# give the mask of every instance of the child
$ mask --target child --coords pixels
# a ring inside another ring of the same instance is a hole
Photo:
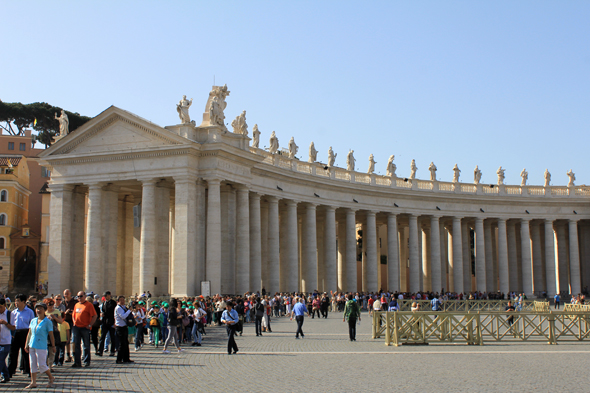
[[[65,355],[66,343],[70,343],[70,328],[69,324],[65,320],[65,312],[62,312],[61,314],[63,321],[57,325],[60,333],[60,343],[56,349],[53,366],[63,366]]]
[[[160,314],[160,308],[156,303],[148,313],[149,325],[152,331],[153,335],[153,342],[155,345],[157,349],[161,339],[161,335],[160,331],[162,323],[162,318]]]

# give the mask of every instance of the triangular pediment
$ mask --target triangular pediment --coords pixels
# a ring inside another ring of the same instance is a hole
[[[109,153],[120,151],[138,150],[190,143],[190,141],[170,131],[131,113],[112,106],[72,133],[58,140],[48,149],[41,153],[39,157],[68,154],[86,154]]]

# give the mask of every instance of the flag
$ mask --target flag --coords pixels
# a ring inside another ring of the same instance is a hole
[[[37,119],[35,118],[33,126],[35,127],[37,123]]]

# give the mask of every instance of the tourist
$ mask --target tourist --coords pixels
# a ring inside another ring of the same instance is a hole
[[[560,297],[558,293],[556,293],[554,297],[555,306],[554,307],[555,309],[559,309],[560,305]]]
[[[93,325],[97,318],[97,314],[95,310],[94,305],[87,300],[83,291],[78,292],[79,301],[75,306],[73,313],[73,322],[72,333],[74,345],[74,363],[72,367],[77,368],[81,367],[81,352],[80,345],[83,344],[83,359],[85,367],[89,367],[91,362],[90,345],[90,335]]]
[[[228,355],[231,355],[233,349],[233,354],[237,354],[238,350],[239,350],[234,337],[237,326],[239,322],[239,317],[237,312],[233,308],[233,303],[230,301],[226,301],[226,310],[222,314],[221,319],[221,323],[225,324],[228,337],[228,342],[227,347]]]
[[[197,301],[193,302],[194,308],[194,322],[192,334],[193,336],[193,342],[192,346],[201,346],[202,338],[201,332],[203,328],[203,321],[206,316],[206,312],[203,308],[201,303]]]
[[[116,347],[115,342],[114,313],[118,303],[112,298],[110,290],[104,293],[104,301],[101,306],[100,310],[101,322],[101,335],[96,355],[102,356],[106,346],[108,335],[110,338],[110,356],[115,356],[115,349]]]
[[[441,311],[441,303],[439,299],[438,295],[435,294],[433,298],[430,303],[431,303],[432,311]]]
[[[143,339],[144,335],[143,332],[145,317],[145,312],[143,308],[145,302],[141,301],[136,304],[133,312],[136,322],[136,328],[135,341],[134,339],[135,345],[135,351],[140,350],[143,345]]]
[[[77,305],[77,300],[71,296],[71,292],[70,289],[66,289],[63,293],[65,308],[66,317],[65,318],[66,322],[69,324],[70,328],[71,334],[73,334],[73,313],[76,303]],[[69,340],[66,344],[67,357],[65,362],[72,362],[73,360],[71,353],[71,344]]]
[[[98,302],[98,295],[91,294],[87,296],[87,302],[91,303],[95,310],[97,317],[92,325],[91,332],[91,339],[96,353],[98,350],[99,339],[98,335],[101,323],[100,317],[100,308]]]
[[[392,312],[399,311],[399,307],[396,299],[394,298],[396,297],[392,297],[392,299],[390,303],[389,304],[388,311],[394,311]]]
[[[156,302],[148,312],[147,320],[149,320],[149,325],[153,339],[152,339],[151,343],[154,344],[156,349],[157,349],[161,340],[161,330],[163,316],[161,316],[160,312],[160,308]]]
[[[506,308],[505,306],[505,311],[508,312],[515,312],[515,307],[513,306],[511,301],[508,301]],[[511,326],[513,325],[513,316],[511,315],[507,320],[507,321],[510,327]]]
[[[348,321],[349,331],[349,335],[350,341],[356,341],[356,326],[357,318],[360,323],[361,319],[360,308],[357,302],[353,298],[353,294],[348,294],[348,300],[345,305],[344,311],[343,322]]]
[[[30,368],[29,357],[25,350],[30,323],[35,318],[35,314],[30,308],[26,307],[26,303],[27,297],[22,294],[18,294],[15,299],[16,308],[12,311],[11,316],[12,325],[15,327],[12,344],[10,348],[10,352],[8,364],[10,379],[16,372],[17,364],[19,353],[21,354],[21,367],[25,373],[30,375]]]
[[[127,317],[131,314],[131,310],[127,309],[125,305],[125,296],[118,296],[118,303],[114,311],[115,327],[115,332],[119,345],[116,362],[117,364],[128,363],[134,363],[130,359],[128,335]]]
[[[42,302],[46,304],[47,310],[45,314],[52,323],[53,332],[54,338],[54,347],[48,347],[47,354],[47,366],[50,367],[51,372],[55,371],[52,368],[55,362],[54,363],[55,354],[61,343],[61,336],[59,330],[59,323],[63,322],[60,311],[59,311],[54,308],[55,302],[52,298],[47,298]]]
[[[0,383],[6,383],[10,381],[11,376],[8,368],[6,364],[6,358],[10,352],[12,337],[11,331],[15,330],[15,326],[11,324],[11,312],[6,307],[6,300],[0,296],[0,373],[2,378]]]
[[[168,310],[168,336],[165,342],[163,353],[168,354],[171,353],[167,349],[171,342],[175,345],[179,353],[184,351],[180,348],[180,344],[178,336],[178,325],[182,323],[181,320],[182,316],[179,312],[177,308],[178,302],[174,299],[173,299]]]
[[[255,301],[256,302],[254,307],[255,313],[255,324],[256,336],[262,336],[262,321],[264,314],[265,310],[260,298],[256,298]]]
[[[304,339],[304,334],[302,328],[304,321],[304,315],[306,312],[309,318],[310,315],[306,308],[303,298],[299,298],[298,301],[293,308],[290,318],[291,321],[295,315],[297,324],[296,339],[299,339],[299,334]]]
[[[26,389],[37,388],[37,373],[46,373],[49,379],[49,383],[47,384],[47,388],[54,388],[54,378],[47,364],[48,336],[50,341],[50,346],[54,351],[55,345],[53,331],[53,324],[46,316],[45,312],[47,307],[45,303],[36,304],[35,310],[38,317],[31,319],[28,335],[27,333],[25,350],[29,355],[31,370],[31,383],[25,387]]]
[[[70,328],[69,324],[65,320],[65,312],[61,312],[62,322],[58,323],[58,327],[60,335],[60,341],[59,346],[56,342],[56,351],[53,366],[63,366],[65,355],[66,347],[66,343],[69,343],[71,336]]]

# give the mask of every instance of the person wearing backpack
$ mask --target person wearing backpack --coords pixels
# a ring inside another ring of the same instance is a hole
[[[441,303],[438,295],[434,295],[433,300],[432,298],[431,303],[432,311],[441,311]]]
[[[350,341],[356,341],[356,327],[357,319],[361,322],[360,308],[357,302],[353,298],[353,294],[348,294],[348,300],[345,305],[344,310],[343,322],[348,321],[349,329],[349,335]]]

